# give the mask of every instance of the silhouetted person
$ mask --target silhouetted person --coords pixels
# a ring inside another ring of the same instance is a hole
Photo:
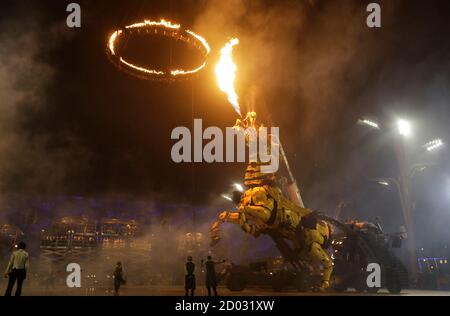
[[[29,263],[29,254],[25,251],[26,245],[24,242],[20,242],[17,246],[17,250],[12,253],[11,257],[4,274],[5,278],[9,277],[8,284],[5,294],[5,296],[11,296],[14,285],[17,281],[15,296],[21,296],[22,287],[23,283],[26,278],[26,274],[28,269]]]
[[[192,256],[187,256],[187,261],[185,267],[186,272],[185,281],[185,296],[188,296],[190,290],[190,296],[194,296],[194,292],[196,288],[195,267],[195,263],[192,262],[193,260]]]
[[[211,289],[213,290],[214,296],[217,296],[217,279],[215,269],[215,265],[218,264],[225,262],[225,260],[224,260],[220,262],[216,262],[212,260],[211,256],[207,256],[207,260],[204,264],[206,269],[206,287],[208,292],[208,296],[211,296]]]
[[[125,280],[123,278],[123,271],[121,261],[117,262],[116,267],[113,274],[114,278],[114,294],[115,296],[119,296],[120,285],[125,284]]]

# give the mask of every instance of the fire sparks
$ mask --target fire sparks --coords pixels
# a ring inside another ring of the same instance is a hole
[[[236,77],[237,66],[234,62],[232,56],[233,47],[239,43],[239,41],[237,38],[233,38],[222,48],[221,52],[221,56],[219,61],[215,68],[215,72],[217,77],[217,80],[220,90],[227,94],[228,100],[232,105],[236,112],[241,116],[240,108],[238,100],[238,96],[235,90],[234,84]]]

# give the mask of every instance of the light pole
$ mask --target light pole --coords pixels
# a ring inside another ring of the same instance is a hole
[[[417,279],[417,265],[416,238],[414,221],[415,209],[412,204],[409,192],[413,177],[419,172],[424,170],[433,164],[416,164],[411,168],[410,172],[405,175],[405,173],[397,178],[392,177],[388,178],[373,178],[368,180],[374,181],[381,185],[388,186],[392,184],[396,187],[400,202],[407,234],[407,246],[410,270],[410,279],[415,283]]]
[[[431,141],[427,143],[426,143],[424,147],[425,147],[427,151],[432,152],[437,150],[443,146],[444,144],[444,142],[440,139],[435,139]]]
[[[411,136],[412,131],[411,124],[407,121],[403,119],[398,119],[397,124],[398,134],[397,139],[394,143],[396,157],[398,162],[399,174],[398,180],[396,183],[398,190],[406,228],[408,236],[407,241],[407,246],[410,270],[410,279],[414,285],[417,284],[417,264],[416,243],[416,239],[413,209],[410,197],[410,192],[411,178],[408,176],[413,174],[413,171],[408,172],[410,164],[409,158],[406,154],[405,143],[405,139]]]
[[[407,231],[407,246],[410,269],[410,278],[414,284],[417,280],[417,265],[416,242],[416,238],[414,220],[414,209],[410,195],[410,191],[412,179],[416,173],[422,171],[433,164],[428,163],[412,164],[411,163],[405,149],[405,140],[412,135],[412,126],[410,122],[404,119],[399,119],[396,124],[398,132],[396,141],[394,143],[395,152],[399,170],[399,174],[398,178],[375,178],[370,180],[378,182],[379,184],[387,186],[391,184],[395,185],[397,189],[402,210],[404,221]],[[434,151],[445,145],[441,139],[436,139],[424,145],[427,151]],[[379,124],[373,120],[365,119],[359,119],[358,123],[375,129],[380,130]]]
[[[238,183],[234,183],[233,185],[236,190],[242,193],[243,191],[244,193],[244,189],[242,185],[243,184]]]

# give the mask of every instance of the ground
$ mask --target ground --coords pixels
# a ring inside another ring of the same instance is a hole
[[[28,296],[107,296],[112,295],[111,291],[106,288],[98,288],[89,292],[87,288],[75,289],[70,289],[66,287],[58,287],[54,289],[46,289],[35,287],[30,287],[25,284],[23,290],[23,295]],[[269,289],[264,289],[250,288],[240,292],[232,292],[224,287],[219,287],[218,290],[220,296],[297,296],[320,295],[340,295],[351,296],[374,295],[372,294],[363,294],[350,291],[343,293],[307,293],[294,291],[276,292]],[[142,286],[138,287],[132,286],[124,286],[121,291],[121,295],[126,296],[184,296],[184,290],[182,286]],[[409,289],[402,291],[401,296],[450,296],[450,291],[438,291],[416,290]],[[207,295],[206,289],[199,287],[195,294],[199,296],[203,296]],[[1,282],[0,287],[1,294],[3,294],[5,289],[5,282]],[[382,289],[377,295],[390,295],[386,290]]]

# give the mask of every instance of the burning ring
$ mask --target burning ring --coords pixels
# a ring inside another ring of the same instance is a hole
[[[210,47],[206,40],[199,35],[187,29],[182,29],[179,24],[174,24],[163,19],[159,21],[145,21],[129,25],[116,31],[110,35],[107,45],[107,54],[111,62],[120,69],[131,75],[145,80],[164,81],[172,81],[186,79],[202,70],[206,65],[206,58],[210,52]],[[196,48],[203,56],[205,60],[201,65],[193,69],[186,70],[178,69],[168,70],[152,69],[148,69],[132,63],[124,59],[120,53],[120,42],[126,42],[135,32],[139,34],[160,35],[180,40]]]

